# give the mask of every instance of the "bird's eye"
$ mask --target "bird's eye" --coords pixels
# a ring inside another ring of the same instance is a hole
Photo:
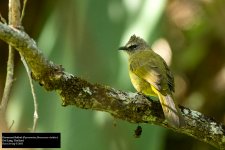
[[[128,47],[130,50],[133,50],[137,48],[139,46],[135,44]]]

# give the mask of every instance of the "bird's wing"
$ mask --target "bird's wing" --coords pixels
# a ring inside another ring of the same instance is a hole
[[[150,61],[141,61],[135,60],[130,63],[130,70],[136,75],[140,78],[141,78],[150,83],[153,87],[159,91],[161,91],[165,88],[163,84],[165,82],[162,80],[165,80],[162,74],[162,72],[158,66],[154,62],[149,60]]]
[[[173,75],[166,63],[167,62],[163,61],[164,66],[165,66],[167,78],[168,85],[170,90],[171,91],[175,92],[174,76]]]

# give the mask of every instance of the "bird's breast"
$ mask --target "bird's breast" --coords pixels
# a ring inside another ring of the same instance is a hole
[[[152,86],[149,84],[151,83],[149,83],[143,79],[139,77],[131,71],[129,71],[130,78],[132,83],[134,87],[138,92],[142,93],[147,96],[157,96],[157,94],[152,90]]]

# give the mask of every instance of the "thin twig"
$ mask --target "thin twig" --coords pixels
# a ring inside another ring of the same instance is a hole
[[[20,54],[21,58],[21,60],[23,63],[27,73],[29,80],[32,94],[34,103],[34,114],[33,118],[34,116],[33,123],[32,132],[34,132],[36,128],[38,117],[38,105],[35,92],[34,89],[33,82],[32,78],[30,74],[31,73],[27,64],[23,56]]]
[[[34,103],[34,110],[33,123],[32,132],[34,132],[36,128],[37,124],[38,116],[38,103],[36,98],[36,94],[35,93],[32,79],[30,74],[31,72],[28,66],[26,61],[20,52],[21,60],[23,63],[27,73],[29,80],[32,94]],[[22,13],[21,15],[20,22],[22,23],[23,18],[24,18],[26,6],[27,4],[27,0],[24,0],[23,3]]]
[[[4,89],[3,94],[1,105],[1,109],[3,113],[4,112],[5,113],[9,99],[12,86],[13,82],[14,78],[13,80],[14,70],[14,51],[12,47],[10,45],[9,48],[9,52],[7,64],[7,72],[5,85]]]
[[[12,122],[9,128],[10,131],[11,129],[12,128],[14,124],[14,120],[12,120]]]
[[[23,18],[24,18],[26,6],[27,4],[27,0],[24,0],[23,2],[23,6],[21,15],[20,22],[22,23]]]
[[[9,16],[8,14],[9,18],[8,16],[9,21],[9,25],[13,27],[13,28],[17,28],[21,26],[20,17],[21,13],[20,12],[20,0],[9,0]]]
[[[0,21],[4,23],[5,24],[7,24],[7,22],[5,18],[3,17],[2,16],[0,12]]]
[[[3,111],[5,113],[9,99],[9,97],[11,90],[13,81],[14,69],[14,55],[15,51],[13,49],[11,45],[9,45],[9,53],[7,65],[7,72],[5,85],[2,99],[1,108]],[[9,9],[9,15],[8,13],[9,25],[11,25],[12,27],[16,27],[20,25],[20,22],[19,24],[18,19],[20,15],[20,4],[19,0],[9,0],[9,5],[8,3]]]

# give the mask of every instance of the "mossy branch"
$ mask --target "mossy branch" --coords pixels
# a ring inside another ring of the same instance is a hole
[[[37,46],[34,40],[29,37],[25,32],[10,27],[4,24],[0,23],[0,38],[20,52],[24,57],[32,72],[33,79],[37,81],[46,89],[50,91],[54,90],[58,92],[61,98],[63,106],[74,105],[80,108],[89,109],[107,112],[117,118],[133,123],[145,123],[159,125],[173,130],[176,132],[185,134],[193,137],[199,140],[210,144],[221,149],[225,149],[225,127],[220,123],[218,123],[214,120],[196,111],[180,106],[181,111],[186,123],[186,126],[182,128],[173,128],[168,125],[164,117],[162,109],[159,103],[148,99],[142,95],[134,93],[120,91],[110,87],[98,84],[92,84],[80,78],[65,72],[61,66],[53,64],[53,63],[45,58]]]

